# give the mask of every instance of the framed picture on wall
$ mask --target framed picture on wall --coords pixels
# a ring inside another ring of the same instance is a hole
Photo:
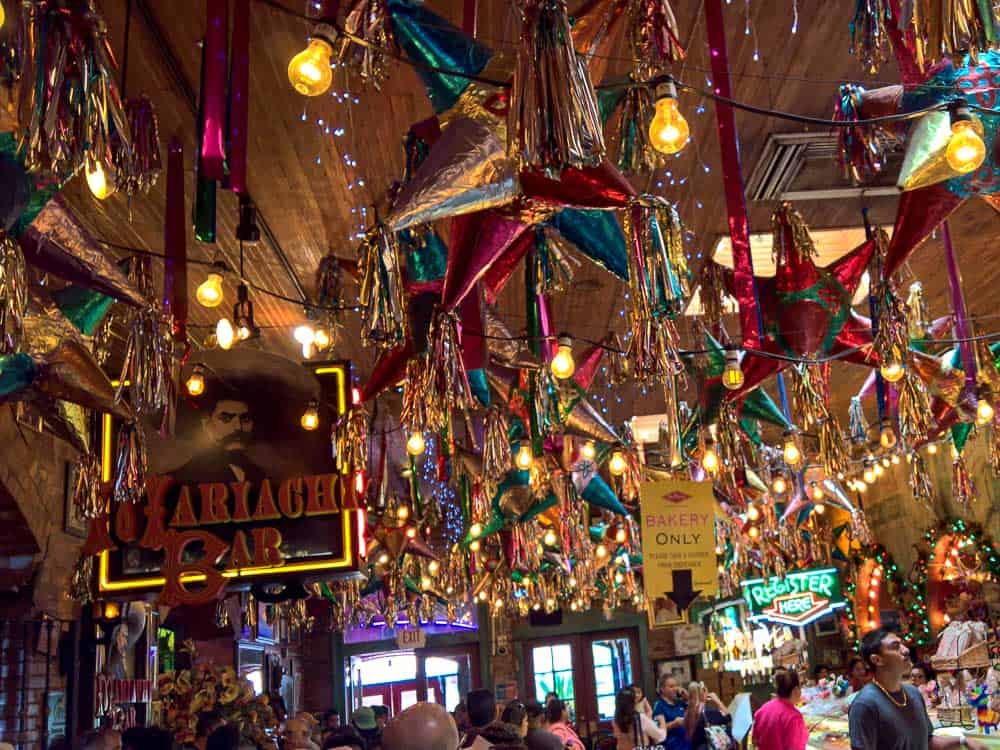
[[[260,642],[272,644],[276,643],[276,635],[274,625],[272,621],[274,610],[262,602],[257,602],[258,610],[256,640]]]
[[[654,666],[657,684],[662,676],[666,675],[673,676],[677,681],[679,686],[686,688],[688,684],[692,681],[692,671],[691,660],[688,658],[680,658],[676,659],[664,659],[654,661]]]
[[[75,462],[66,462],[64,480],[64,521],[63,526],[64,532],[80,538],[86,538],[88,531],[88,521],[79,511],[74,501],[74,496],[79,477],[79,464]]]
[[[648,600],[647,611],[650,630],[668,628],[686,621],[684,616],[678,609],[675,603],[670,599],[664,596]]]

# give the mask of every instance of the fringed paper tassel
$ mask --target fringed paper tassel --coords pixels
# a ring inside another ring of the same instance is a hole
[[[804,261],[817,258],[818,253],[805,222],[800,213],[792,208],[790,203],[784,202],[772,215],[772,231],[773,235],[772,256],[775,265],[780,266],[790,261]],[[797,256],[792,259],[786,259],[784,255],[787,249],[784,240],[784,233],[786,225],[791,231],[792,235],[791,252]]]
[[[161,413],[170,402],[171,344],[157,308],[151,307],[133,312],[125,356],[115,400],[120,400],[127,386],[133,408],[138,414],[151,417]],[[130,279],[139,290],[150,299],[155,299],[150,258],[133,259],[133,272]]]
[[[104,512],[106,503],[101,493],[101,468],[99,458],[92,454],[83,454],[79,459],[77,482],[74,489],[73,500],[74,506],[81,517],[86,518],[96,518]]]
[[[21,5],[20,58],[24,67],[21,79],[18,120],[22,126],[20,145],[28,170],[50,173],[60,180],[67,179],[83,166],[86,158],[93,159],[107,170],[111,169],[111,146],[116,133],[128,146],[129,130],[117,85],[117,67],[108,42],[105,22],[89,2],[62,3],[45,0],[29,0]]]
[[[512,466],[512,461],[509,436],[509,425],[502,409],[494,404],[486,415],[484,428],[483,465],[483,473],[485,477],[494,482],[498,482],[505,476]]]
[[[701,271],[699,292],[702,309],[702,313],[707,329],[714,334],[720,329],[724,312],[724,297],[725,291],[724,270],[721,265],[710,259],[703,264]]]
[[[883,364],[897,363],[905,367],[907,363],[909,346],[908,325],[906,317],[906,308],[896,294],[891,278],[878,283],[876,290],[876,296],[879,306],[877,330],[874,339],[873,345]]]
[[[580,168],[599,164],[605,152],[602,124],[596,95],[585,62],[577,56],[574,49],[565,0],[518,0],[523,20],[511,93],[508,128],[508,154],[524,168],[544,171],[556,178],[567,167]]]
[[[897,405],[900,437],[904,444],[911,448],[917,443],[925,439],[931,428],[931,409],[929,396],[923,384],[915,374],[907,372],[904,376],[896,385],[898,394]]]
[[[534,250],[530,255],[530,261],[536,264],[535,274],[537,294],[552,294],[567,289],[572,282],[575,270],[580,267],[580,263],[569,250],[569,246],[559,233],[552,228],[539,225],[537,229],[537,239]]]
[[[457,314],[440,310],[432,323],[428,337],[430,348],[423,383],[423,389],[429,424],[435,431],[448,429],[451,422],[451,415],[454,410],[468,410],[474,403],[462,355]]]
[[[614,385],[620,385],[628,381],[631,377],[630,354],[630,346],[626,346],[619,334],[616,333],[612,335],[610,342],[611,351],[610,362],[610,382]]]
[[[971,475],[965,463],[963,454],[959,453],[953,460],[952,485],[953,498],[957,502],[967,506],[978,499],[978,492]]]
[[[360,303],[362,309],[363,331],[366,338],[380,347],[392,348],[404,342],[407,334],[406,302],[395,237],[393,233],[382,224],[378,224],[366,237],[359,250],[361,266]]]
[[[1000,431],[995,421],[991,427],[991,439],[989,445],[989,463],[994,475],[1000,477]]]
[[[630,39],[635,65],[635,73],[643,80],[660,72],[669,65],[684,60],[686,54],[680,40],[678,26],[673,12],[668,0],[639,0],[632,4]]]
[[[411,432],[424,432],[431,429],[427,403],[425,399],[424,386],[424,379],[428,361],[422,357],[413,357],[407,364],[403,384],[402,408],[400,414],[400,422]]]
[[[743,451],[742,429],[739,424],[738,409],[734,401],[727,401],[722,404],[719,413],[716,435],[720,465],[719,477],[723,487],[727,488],[730,492],[735,492],[738,488],[736,473],[744,468],[746,464],[746,458]]]
[[[850,459],[850,456],[837,419],[829,414],[817,424],[818,432],[819,456],[828,475],[834,476],[840,473],[846,473]]]
[[[931,322],[923,291],[922,282],[915,281],[910,284],[906,304],[908,327],[908,334],[911,339],[922,339],[927,336],[930,328]]]
[[[924,457],[919,451],[914,451],[910,454],[909,471],[909,486],[912,494],[917,501],[930,505],[933,498],[933,488]]]
[[[146,96],[128,100],[124,106],[129,127],[130,141],[124,141],[116,135],[112,152],[112,159],[119,189],[130,197],[147,193],[158,180],[162,167],[158,122],[151,102]]]
[[[866,419],[860,397],[855,396],[851,398],[848,412],[849,418],[849,430],[851,441],[856,444],[863,444],[867,441],[869,425]]]
[[[618,120],[617,135],[614,145],[614,159],[620,171],[632,174],[648,174],[660,168],[664,162],[664,156],[650,145],[648,133],[649,124],[654,115],[654,103],[649,86],[637,85],[628,87],[621,107]]]
[[[345,32],[361,41],[357,42],[343,35],[338,52],[338,59],[359,75],[362,80],[378,89],[388,77],[389,52],[396,49],[396,41],[392,29],[388,0],[354,0],[349,7],[343,25]]]
[[[793,407],[801,422],[803,429],[810,430],[829,415],[822,394],[822,387],[818,379],[818,373],[814,370],[814,366],[801,364],[790,368],[792,384],[792,393]]]
[[[133,422],[122,425],[118,437],[118,449],[113,480],[113,497],[116,502],[138,503],[142,500],[145,490],[145,478],[147,459],[144,435],[140,426]]]
[[[838,162],[845,176],[855,183],[865,183],[879,175],[885,166],[888,153],[893,146],[894,140],[885,128],[875,125],[855,125],[848,127],[838,127]],[[856,84],[842,84],[833,119],[842,122],[850,122],[862,119],[861,112],[862,96],[866,90],[861,86]]]
[[[94,578],[93,563],[94,557],[90,555],[82,555],[74,565],[67,594],[70,599],[82,606],[87,605],[94,601],[93,582]]]
[[[911,0],[904,4],[903,19],[910,22],[908,31],[913,34],[915,54],[917,65],[924,68],[946,57],[968,54],[974,63],[977,58],[977,52],[988,48],[994,40],[997,19],[991,3],[974,2],[970,0],[943,0],[939,3],[933,3],[922,0]]]
[[[337,469],[344,472],[367,471],[369,456],[369,442],[370,422],[368,413],[363,405],[355,405],[348,413],[346,418],[342,418],[336,423],[332,439]]]
[[[0,229],[0,354],[11,354],[19,351],[22,334],[22,321],[26,311],[28,300],[28,279],[26,262],[22,251],[18,243]]]
[[[887,25],[893,24],[891,3],[886,0],[856,0],[855,13],[849,25],[851,40],[850,51],[861,63],[869,73],[875,74],[883,63],[888,59],[890,51],[890,40]]]

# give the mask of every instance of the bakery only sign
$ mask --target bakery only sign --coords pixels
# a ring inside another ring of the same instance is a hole
[[[350,478],[339,471],[329,446],[332,423],[347,410],[350,376],[346,362],[305,366],[281,357],[248,349],[244,351],[201,352],[196,361],[204,375],[204,389],[195,396],[186,393],[178,399],[174,433],[164,438],[154,425],[142,430],[149,454],[144,495],[135,502],[112,502],[110,515],[93,522],[88,547],[99,549],[97,587],[103,597],[158,590],[161,604],[204,604],[221,596],[227,587],[317,577],[329,578],[356,571],[363,548],[363,517],[353,496]],[[106,414],[102,431],[104,481],[115,481],[115,455],[125,429]],[[302,418],[306,409],[317,410],[318,429],[303,429]]]
[[[742,582],[743,595],[748,605],[752,621],[765,621],[777,624],[803,626],[836,610],[845,607],[846,603],[841,591],[837,568],[829,567],[788,572],[783,576],[755,579]]]

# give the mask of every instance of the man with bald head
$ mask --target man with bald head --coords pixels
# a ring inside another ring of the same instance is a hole
[[[382,744],[383,750],[458,750],[459,742],[458,730],[452,717],[442,705],[420,702],[408,708],[396,716],[387,726],[383,734]]]

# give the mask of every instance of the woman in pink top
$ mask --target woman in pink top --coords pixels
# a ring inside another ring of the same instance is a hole
[[[761,707],[754,716],[753,735],[754,744],[757,750],[804,750],[808,740],[808,732],[802,715],[796,706],[801,696],[801,691],[798,673],[791,671],[779,670],[775,675],[774,680],[776,696]]]
[[[546,730],[557,737],[564,745],[567,750],[585,750],[585,747],[579,737],[568,722],[568,713],[564,702],[558,699],[551,699],[546,706]]]

